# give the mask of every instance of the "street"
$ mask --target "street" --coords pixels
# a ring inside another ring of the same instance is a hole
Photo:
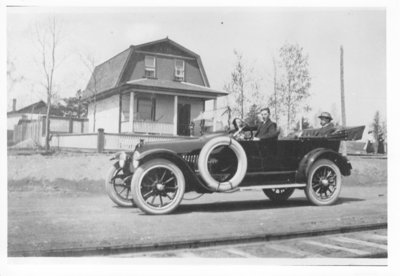
[[[173,215],[155,216],[144,215],[138,208],[118,208],[104,195],[89,195],[84,193],[71,196],[53,193],[31,196],[33,192],[9,192],[8,225],[8,256],[40,255],[43,250],[75,250],[79,249],[117,247],[132,247],[200,240],[220,239],[230,237],[249,237],[253,235],[268,235],[301,231],[308,231],[336,227],[362,225],[387,222],[387,195],[386,185],[372,186],[344,186],[338,203],[332,206],[320,207],[310,205],[300,189],[287,202],[278,204],[269,201],[261,191],[249,191],[230,194],[216,194],[206,195],[195,200],[185,200]],[[288,253],[282,253],[282,257],[296,257]],[[346,253],[335,255],[339,257],[347,257]],[[188,194],[185,198],[197,196]]]

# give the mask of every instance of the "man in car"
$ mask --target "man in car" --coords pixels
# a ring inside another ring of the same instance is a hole
[[[260,113],[261,121],[257,128],[257,130],[255,134],[254,140],[259,140],[271,138],[277,138],[279,134],[276,123],[271,121],[270,118],[270,109],[267,107],[260,109]]]
[[[319,116],[321,128],[313,129],[306,129],[302,131],[298,134],[293,136],[296,138],[297,137],[316,137],[314,136],[322,137],[326,137],[333,133],[336,129],[333,123],[332,122],[332,116],[327,112],[322,112],[320,116]]]
[[[317,117],[322,121],[320,121],[321,129],[320,127],[316,133],[316,136],[327,136],[331,134],[335,131],[335,127],[332,121],[333,119],[329,112],[322,112],[320,116]]]

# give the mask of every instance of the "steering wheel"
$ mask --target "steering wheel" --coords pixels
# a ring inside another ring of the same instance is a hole
[[[236,130],[237,131],[233,133],[232,137],[236,139],[240,137],[238,136],[243,133],[243,130],[247,127],[249,127],[248,123],[247,123],[243,120],[240,118],[234,118],[233,120],[233,124]],[[249,138],[244,137],[241,139],[246,140],[252,140],[253,138],[253,131],[251,131],[251,137]],[[236,120],[240,121],[241,123],[241,127],[238,126]]]

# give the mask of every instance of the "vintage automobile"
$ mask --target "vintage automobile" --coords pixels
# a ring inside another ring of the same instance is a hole
[[[198,193],[227,193],[251,189],[261,189],[269,199],[275,201],[285,201],[292,195],[295,189],[303,189],[308,200],[314,205],[331,205],[338,199],[342,184],[342,176],[350,175],[352,167],[347,158],[339,153],[340,141],[345,140],[360,140],[365,126],[349,128],[338,127],[329,137],[316,136],[315,130],[305,131],[301,135],[290,138],[276,138],[254,141],[252,130],[245,135],[247,125],[243,122],[234,132],[217,132],[194,138],[188,138],[162,142],[139,143],[133,152],[118,152],[112,158],[115,162],[109,171],[105,183],[106,189],[110,199],[118,205],[124,207],[137,206],[147,214],[159,215],[171,213],[179,206],[185,193],[194,191]]]

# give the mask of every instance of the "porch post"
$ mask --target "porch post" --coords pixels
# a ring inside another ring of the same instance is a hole
[[[134,113],[134,93],[132,90],[130,93],[130,97],[129,114],[129,124],[131,127],[131,132],[134,132],[134,124],[133,126],[134,119],[133,121]]]
[[[173,135],[177,135],[178,119],[178,96],[174,96],[174,111],[173,124],[174,126]]]
[[[216,131],[216,122],[217,120],[216,115],[217,103],[217,99],[214,99],[213,102],[213,112],[214,110],[213,114],[214,112],[213,117],[213,131]]]

